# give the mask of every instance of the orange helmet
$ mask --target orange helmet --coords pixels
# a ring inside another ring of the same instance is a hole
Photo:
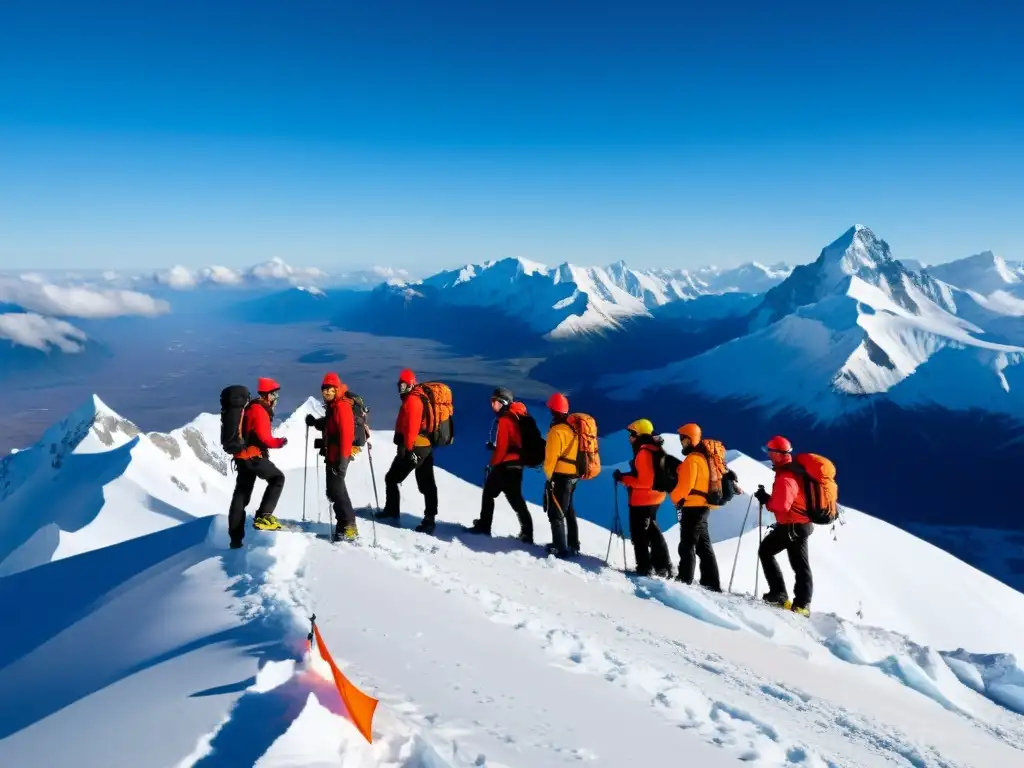
[[[677,433],[682,437],[687,437],[693,446],[697,446],[700,442],[702,437],[702,432],[700,427],[694,423],[687,423],[677,429]]]
[[[559,414],[568,414],[569,410],[569,402],[565,395],[560,393],[556,393],[551,396],[547,402],[547,407],[552,411]]]
[[[782,436],[775,436],[769,440],[765,446],[766,451],[784,453],[792,453],[792,446],[789,440]]]

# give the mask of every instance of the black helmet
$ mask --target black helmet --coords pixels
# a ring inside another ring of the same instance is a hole
[[[507,407],[512,403],[514,398],[511,390],[505,387],[499,387],[494,390],[491,399],[493,400],[497,400]]]

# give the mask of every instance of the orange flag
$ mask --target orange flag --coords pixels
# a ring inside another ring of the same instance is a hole
[[[331,669],[335,684],[353,722],[367,741],[372,744],[372,720],[378,701],[364,693],[347,679],[337,666],[324,643],[318,627],[313,622],[313,632],[321,656],[327,663]]]

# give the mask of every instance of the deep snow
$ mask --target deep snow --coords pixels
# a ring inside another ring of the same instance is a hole
[[[27,543],[0,559],[5,632],[0,635],[0,765],[62,765],[72,751],[77,766],[469,766],[627,765],[681,759],[703,766],[731,765],[738,759],[761,765],[1013,766],[1021,764],[1024,739],[1024,681],[1016,660],[1024,650],[1024,596],[891,525],[847,509],[842,526],[818,529],[810,541],[817,588],[811,620],[760,605],[748,597],[710,594],[699,588],[621,574],[621,542],[611,542],[611,569],[603,567],[609,531],[581,521],[584,555],[576,562],[561,562],[504,537],[517,528],[511,510],[499,499],[494,538],[481,540],[460,530],[478,514],[479,488],[438,470],[442,512],[436,538],[408,530],[423,509],[412,481],[403,488],[404,529],[378,524],[376,548],[366,519],[357,545],[331,545],[304,532],[247,533],[245,550],[228,551],[224,515],[232,481],[193,448],[216,443],[216,418],[203,415],[177,435],[188,450],[177,453],[160,437],[140,435],[96,399],[50,432],[40,446],[5,459],[8,485],[0,503],[4,531],[52,530],[59,544],[51,553]],[[312,611],[335,659],[352,681],[380,700],[370,746],[346,719],[321,664],[307,662],[302,653]],[[289,477],[279,510],[281,518],[302,518],[303,418],[310,402],[276,430],[292,443],[273,456]],[[740,498],[711,517],[722,576],[728,579],[748,498]],[[579,504],[610,506],[610,474],[621,454],[621,434],[604,440],[605,473],[580,491]],[[754,589],[757,509],[754,505],[740,548],[734,591]],[[325,529],[322,474],[309,466],[306,529]],[[350,470],[353,500],[364,512],[374,504],[367,455]],[[770,479],[769,469],[743,455],[730,454],[730,464],[748,491]],[[35,519],[44,488],[63,489],[65,519]],[[376,432],[372,454],[379,482],[393,454],[389,432]],[[159,515],[126,491],[136,487],[179,513]],[[34,453],[74,442],[55,467]],[[184,491],[168,479],[171,472],[208,485]],[[532,504],[538,542],[548,541],[544,515]],[[71,538],[63,527],[70,518],[79,526]],[[82,435],[83,415],[96,416]],[[83,524],[76,507],[92,510]],[[673,551],[679,533],[667,533]]]

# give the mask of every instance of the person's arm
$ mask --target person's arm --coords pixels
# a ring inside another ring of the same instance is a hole
[[[252,429],[259,441],[271,449],[278,449],[284,446],[286,441],[282,438],[275,438],[272,434],[272,426],[269,414],[262,406],[253,405]]]
[[[629,473],[623,474],[620,479],[621,483],[628,488],[647,489],[653,487],[653,463],[650,452],[645,450],[640,450],[634,458],[633,467]]]
[[[351,457],[355,430],[354,416],[351,406],[348,402],[344,402],[335,408],[335,413],[336,425],[340,442],[339,447],[341,456],[347,459]]]
[[[414,447],[415,441],[419,434],[423,416],[423,401],[415,394],[409,394],[403,402],[402,409],[403,418],[402,423],[402,434],[406,451],[411,452]]]
[[[670,495],[672,503],[677,506],[689,496],[695,486],[697,479],[697,468],[696,464],[697,458],[693,453],[684,459],[677,469],[677,483]]]
[[[570,438],[567,434],[570,431],[559,424],[552,427],[549,431],[546,443],[544,469],[547,479],[551,480],[558,462],[565,452],[568,446],[567,444]]]
[[[498,420],[498,424],[495,439],[495,447],[492,453],[491,466],[495,466],[501,464],[506,458],[509,451],[513,426],[510,417],[503,417]]]

